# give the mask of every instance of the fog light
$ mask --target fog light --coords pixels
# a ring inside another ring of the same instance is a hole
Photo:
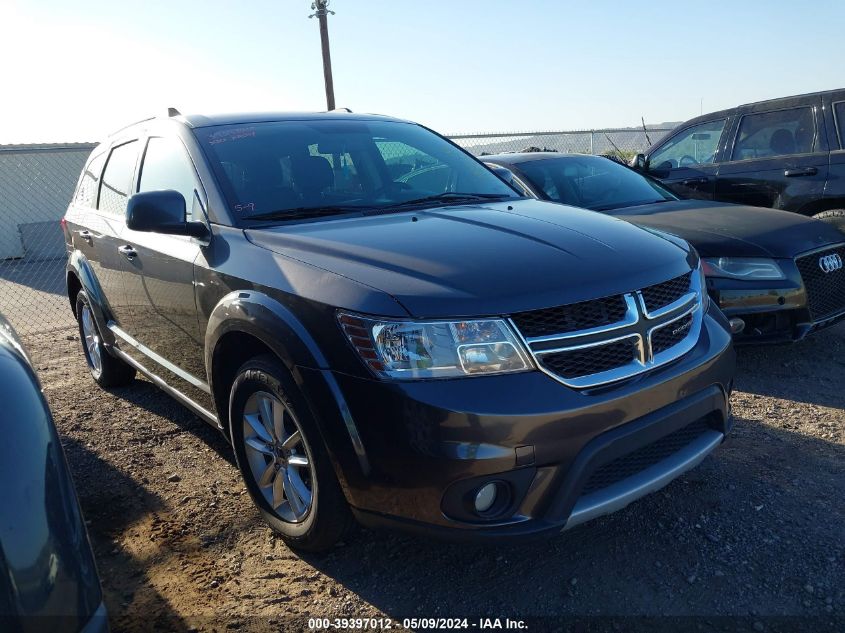
[[[475,510],[480,513],[483,513],[489,510],[495,503],[497,494],[497,485],[494,483],[488,483],[481,487],[477,492],[475,496],[474,503]]]

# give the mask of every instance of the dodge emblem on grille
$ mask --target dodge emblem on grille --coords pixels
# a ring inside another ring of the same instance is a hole
[[[843,268],[843,261],[839,254],[828,254],[819,258],[819,266],[824,273],[829,273]]]

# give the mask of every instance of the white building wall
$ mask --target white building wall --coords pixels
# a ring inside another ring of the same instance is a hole
[[[93,148],[93,144],[33,145],[0,146],[0,261],[12,258],[40,258],[52,256],[61,256],[61,246],[59,221],[64,214],[86,159]]]

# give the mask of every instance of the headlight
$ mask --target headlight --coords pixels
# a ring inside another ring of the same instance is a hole
[[[533,364],[505,320],[427,321],[389,321],[341,313],[338,318],[342,329],[365,364],[377,375],[384,378],[409,379],[451,377],[517,372],[533,369]]]
[[[774,260],[763,258],[720,257],[703,259],[703,267],[705,276],[749,280],[778,280],[786,278],[782,270]]]

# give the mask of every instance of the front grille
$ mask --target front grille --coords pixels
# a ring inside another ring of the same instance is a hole
[[[512,319],[525,337],[537,337],[565,333],[613,324],[624,319],[627,309],[625,300],[622,294],[604,298],[551,308],[513,314]]]
[[[541,362],[546,369],[564,378],[573,378],[608,371],[632,363],[636,357],[637,349],[634,339],[627,339],[600,346],[552,353],[541,356]]]
[[[698,438],[711,428],[708,423],[708,418],[704,417],[670,434],[627,455],[620,457],[601,466],[591,475],[581,492],[582,496],[598,491],[637,474],[675,454]]]
[[[807,292],[808,307],[813,321],[819,321],[845,311],[845,267],[826,273],[821,269],[820,260],[824,256],[837,254],[845,263],[845,245],[801,257],[795,260]]]
[[[651,313],[656,311],[678,300],[690,290],[691,272],[661,283],[650,286],[642,290],[642,294],[647,311]]]
[[[653,354],[657,354],[669,349],[683,340],[688,335],[693,323],[693,316],[690,314],[655,331],[652,336],[652,350]]]
[[[703,314],[701,307],[701,287],[691,272],[641,290],[563,306],[513,314],[510,319],[522,336],[540,369],[572,388],[585,389],[629,378],[657,366],[673,361],[691,350],[700,331]]]

